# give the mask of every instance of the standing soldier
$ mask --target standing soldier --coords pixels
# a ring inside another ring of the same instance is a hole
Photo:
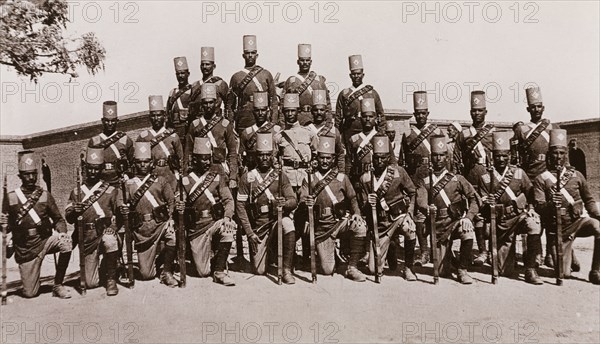
[[[423,91],[417,91],[413,93],[414,113],[416,124],[410,126],[410,133],[403,136],[402,143],[402,148],[400,154],[400,163],[411,177],[414,184],[419,185],[427,176],[431,153],[430,138],[433,135],[442,135],[441,131],[436,124],[431,124],[427,123],[429,114],[427,92]],[[416,262],[417,266],[426,265],[430,260],[426,234],[425,236],[425,215],[417,211],[415,215],[416,229],[416,234],[418,239],[421,255]]]
[[[542,118],[545,108],[539,87],[530,87],[525,90],[528,105],[526,110],[529,112],[531,121],[526,124],[519,125],[515,131],[515,135],[518,146],[518,151],[521,159],[520,163],[527,174],[530,180],[534,181],[536,177],[546,170],[546,156],[548,149],[550,129],[560,129],[556,124],[552,124],[548,119]],[[551,267],[555,266],[550,253],[554,248],[554,242],[547,237],[548,231],[546,231],[546,252],[545,265]]]
[[[528,207],[528,199],[532,193],[532,186],[531,182],[523,170],[516,166],[510,164],[511,159],[510,142],[513,135],[512,131],[493,132],[493,181],[489,172],[479,177],[478,190],[487,207],[483,213],[489,216],[489,206],[495,206],[497,215],[496,229],[498,252],[499,271],[501,275],[511,275],[513,265],[510,256],[514,257],[515,247],[513,247],[516,235],[527,234],[527,255],[524,260],[526,270],[525,275],[525,282],[537,285],[544,284],[537,273],[537,255],[541,253],[541,228],[539,215],[533,211],[533,207]],[[486,231],[485,236],[489,238],[491,232]]]
[[[319,137],[327,136],[335,138],[335,164],[340,172],[345,172],[345,165],[346,153],[344,143],[338,129],[334,126],[333,119],[328,118],[329,110],[328,108],[329,104],[327,91],[323,90],[314,90],[312,98],[312,123],[307,126],[309,129]]]
[[[474,188],[463,176],[453,174],[447,170],[447,145],[445,136],[432,136],[430,143],[432,153],[431,157],[433,172],[431,185],[428,177],[423,180],[417,190],[417,205],[422,213],[434,216],[437,238],[435,247],[438,251],[440,274],[447,277],[450,271],[448,265],[451,264],[452,246],[453,240],[457,239],[461,240],[457,279],[461,284],[472,284],[473,280],[467,271],[473,261],[472,252],[474,233],[473,220],[478,211],[477,197]],[[432,186],[433,204],[429,206],[428,195]]]
[[[151,129],[142,131],[136,141],[139,142],[146,142],[150,143],[151,149],[151,154],[155,174],[164,178],[170,185],[172,190],[176,188],[177,180],[181,171],[181,162],[180,160],[183,155],[183,149],[178,134],[172,129],[165,128],[165,113],[162,96],[157,96],[149,96],[149,115],[152,127]]]
[[[222,176],[231,189],[237,188],[238,162],[237,148],[238,144],[231,122],[225,118],[219,110],[218,112],[216,107],[217,99],[217,89],[214,84],[206,83],[202,85],[201,98],[202,116],[194,120],[190,126],[186,139],[186,151],[184,157],[184,170],[188,169],[194,144],[194,137],[203,137],[208,138],[212,145],[213,162],[217,169],[221,171]]]
[[[370,170],[371,166],[373,146],[372,141],[373,137],[378,133],[378,129],[376,119],[376,111],[374,98],[365,98],[360,101],[361,106],[360,119],[362,132],[353,135],[347,144],[346,169],[349,173],[350,178],[353,182],[357,182],[362,174]],[[397,160],[394,156],[390,160],[390,164],[396,164]]]
[[[312,52],[310,44],[298,44],[298,58],[297,63],[299,67],[298,73],[294,76],[290,76],[285,83],[283,91],[286,93],[298,93],[300,100],[300,112],[298,116],[298,120],[301,125],[307,125],[313,121],[313,116],[311,112],[313,101],[314,91],[321,90],[325,92],[325,99],[323,99],[327,112],[331,111],[330,95],[326,85],[326,80],[324,76],[318,74],[311,70],[312,58],[311,56]]]
[[[225,271],[228,255],[234,240],[235,224],[232,220],[234,212],[234,204],[232,195],[224,178],[215,169],[211,170],[212,162],[212,152],[214,148],[207,137],[195,137],[193,147],[190,174],[182,179],[186,201],[177,201],[177,211],[186,211],[187,218],[186,225],[195,267],[201,277],[208,277],[211,272],[211,259],[214,246],[217,252],[212,260],[213,282],[233,287],[236,283],[229,277]],[[218,240],[218,244],[214,244],[213,240]]]
[[[456,141],[456,148],[453,153],[454,155],[455,165],[460,173],[475,187],[477,186],[479,177],[487,172],[485,165],[487,157],[491,156],[492,146],[492,135],[495,129],[493,125],[484,123],[487,112],[486,105],[485,92],[481,91],[473,91],[471,94],[471,117],[473,122],[471,126],[460,133]],[[479,266],[484,264],[488,255],[484,237],[483,220],[479,214],[475,217],[475,232],[479,254],[475,261]]]
[[[19,270],[23,286],[23,297],[30,298],[37,296],[39,290],[41,265],[46,255],[60,252],[58,262],[55,262],[56,271],[54,279],[53,295],[62,299],[66,299],[71,297],[63,282],[71,255],[72,243],[71,239],[68,235],[66,224],[51,194],[36,185],[38,176],[36,157],[32,151],[24,151],[19,153],[18,163],[19,177],[22,183],[20,187],[8,193],[3,203],[3,210],[0,216],[0,225],[8,225],[8,231],[13,233],[12,237],[15,253],[15,259],[19,266]],[[57,231],[59,235],[52,235],[52,229]]]
[[[243,69],[232,76],[230,83],[230,88],[228,96],[228,101],[234,115],[235,129],[238,133],[256,123],[252,112],[253,104],[253,96],[255,92],[262,92],[264,91],[268,93],[268,101],[272,116],[271,121],[277,123],[278,110],[276,104],[276,89],[272,75],[268,70],[256,65],[256,60],[258,56],[256,36],[252,35],[243,35],[243,52],[242,56],[245,61],[245,65]]]
[[[389,152],[397,159],[399,159],[401,150],[401,146],[402,142],[401,141],[399,145],[395,140],[396,138],[396,130],[393,121],[387,121],[387,125],[385,130],[385,134],[388,136],[392,150]]]
[[[572,264],[571,260],[574,238],[591,236],[595,237],[591,271],[588,280],[594,284],[600,284],[600,214],[587,182],[581,173],[570,166],[566,166],[567,156],[567,137],[566,130],[560,129],[552,129],[549,134],[549,146],[547,164],[547,170],[537,176],[533,182],[535,207],[538,213],[542,215],[548,231],[548,240],[556,241],[556,207],[566,208],[566,212],[562,216],[562,249],[564,258],[562,270],[566,278],[570,278]],[[557,171],[560,176],[560,185],[557,191]],[[551,252],[556,262],[556,246]]]
[[[178,86],[170,91],[167,102],[166,111],[167,122],[165,127],[172,128],[182,140],[185,137],[187,126],[189,122],[188,120],[190,113],[192,90],[192,86],[189,82],[189,76],[190,74],[186,57],[175,57],[174,60],[175,72]]]
[[[85,251],[85,284],[87,288],[94,288],[99,286],[100,279],[99,256],[103,255],[103,263],[106,275],[106,291],[108,296],[114,296],[118,294],[117,279],[117,267],[119,255],[119,241],[117,234],[116,216],[122,203],[122,197],[118,190],[100,178],[104,165],[104,150],[100,148],[88,148],[86,153],[85,170],[85,180],[79,191],[79,186],[72,190],[65,211],[67,221],[73,225],[81,215],[83,219],[83,228],[76,228],[72,236],[73,242],[79,245],[79,249]],[[78,243],[78,230],[84,230],[85,243]]]
[[[449,139],[448,144],[449,156],[454,157],[454,152],[456,148],[456,141],[458,136],[461,131],[462,133],[462,127],[459,122],[455,121],[448,126],[447,135]],[[458,173],[458,169],[453,158],[449,159],[449,165],[451,166],[450,170],[455,173]]]
[[[282,282],[288,284],[294,284],[295,280],[292,271],[296,239],[294,225],[290,215],[297,205],[296,196],[285,174],[280,174],[278,170],[273,167],[273,133],[267,133],[258,132],[256,136],[256,142],[253,154],[256,154],[256,167],[241,176],[239,190],[236,203],[236,212],[242,227],[248,238],[251,261],[256,274],[265,274],[267,262],[273,260],[277,224],[277,205],[283,206],[282,224],[283,266]]]
[[[135,242],[135,248],[137,252],[141,278],[145,280],[155,278],[156,272],[155,263],[160,240],[164,243],[162,251],[164,258],[164,263],[160,278],[161,283],[173,288],[178,284],[173,275],[173,263],[176,256],[176,236],[171,216],[174,209],[174,193],[170,183],[163,176],[152,173],[154,161],[152,157],[151,142],[136,142],[134,146],[135,172],[135,177],[127,181],[126,188],[128,204],[121,207],[121,211],[125,216],[129,213],[129,222]]]
[[[343,140],[347,146],[349,138],[363,130],[360,116],[361,108],[361,100],[368,98],[373,99],[376,116],[376,122],[380,128],[386,128],[384,109],[378,93],[371,85],[363,84],[364,71],[362,59],[362,55],[353,55],[349,57],[350,77],[352,81],[352,86],[343,90],[338,97],[336,108],[335,124],[342,133]]]
[[[217,91],[217,97],[216,108],[221,109],[222,104],[225,111],[225,116],[228,120],[233,121],[233,115],[230,107],[227,101],[227,97],[229,90],[229,88],[227,84],[221,77],[213,75],[216,66],[215,59],[214,47],[201,47],[201,62],[200,67],[202,74],[202,79],[193,83],[192,88],[192,98],[191,115],[188,121],[188,125],[194,120],[202,115],[202,110],[199,97],[201,92],[201,86],[206,83],[210,83],[215,84]]]
[[[117,112],[117,103],[113,101],[105,101],[103,104],[103,113],[102,118],[103,132],[91,138],[88,143],[87,147],[96,148],[103,148],[104,166],[100,178],[114,187],[118,187],[121,173],[129,172],[130,165],[133,160],[133,141],[123,132],[115,130],[118,123]],[[85,157],[85,151],[82,156]]]
[[[253,97],[253,112],[256,123],[242,131],[240,137],[239,154],[242,159],[243,167],[239,170],[245,170],[241,173],[252,170],[256,168],[256,149],[258,133],[276,133],[280,131],[281,127],[268,120],[270,117],[270,111],[268,105],[268,92],[256,92]]]
[[[415,281],[416,277],[413,271],[415,246],[416,242],[416,227],[412,217],[414,210],[416,188],[409,176],[403,168],[389,163],[391,157],[389,140],[387,136],[374,136],[373,155],[373,166],[372,171],[367,171],[360,177],[359,199],[363,202],[362,207],[364,214],[372,214],[372,205],[377,206],[378,231],[380,238],[379,242],[381,253],[378,263],[380,268],[376,271],[383,271],[384,259],[387,255],[392,240],[399,235],[404,235],[405,270],[404,274],[407,281]],[[371,250],[369,262],[369,269],[375,274],[375,258]],[[373,226],[372,216],[367,216],[371,221],[369,225]],[[390,266],[395,266],[393,262],[388,262]]]
[[[355,191],[348,177],[335,167],[335,138],[323,136],[319,140],[317,154],[317,167],[312,177],[312,194],[308,194],[308,184],[301,189],[301,202],[300,207],[313,207],[315,218],[315,241],[321,269],[325,275],[332,275],[335,270],[335,239],[342,235],[350,235],[350,253],[346,275],[348,279],[359,282],[363,282],[367,279],[364,274],[357,269],[358,262],[365,252],[366,225],[361,216]]]

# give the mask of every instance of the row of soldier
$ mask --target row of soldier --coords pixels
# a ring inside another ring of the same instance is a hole
[[[473,283],[467,271],[473,260],[471,252],[475,240],[479,251],[475,264],[484,264],[489,256],[485,240],[495,231],[497,256],[490,259],[501,273],[511,274],[510,254],[514,252],[514,236],[527,233],[525,282],[542,284],[537,272],[543,228],[547,237],[547,266],[557,259],[563,262],[556,267],[567,276],[578,267],[570,251],[574,236],[592,236],[596,238],[589,280],[600,283],[600,231],[598,210],[582,175],[566,165],[566,133],[542,118],[544,109],[539,88],[526,89],[531,122],[515,127],[515,131],[500,132],[485,122],[486,110],[485,94],[479,90],[471,93],[471,126],[463,130],[457,123],[452,126],[457,136],[449,141],[435,124],[427,123],[429,113],[426,92],[414,92],[415,124],[396,146],[385,121],[379,98],[371,86],[362,84],[362,62],[357,55],[349,57],[353,87],[340,93],[335,117],[331,113],[327,90],[301,84],[283,94],[282,117],[276,118],[273,93],[262,90],[257,76],[267,71],[255,68],[256,38],[244,36],[246,69],[233,77],[231,89],[220,80],[207,80],[199,85],[198,117],[182,125],[181,93],[174,90],[164,108],[161,96],[149,96],[149,115],[152,128],[141,132],[135,143],[125,133],[115,130],[118,122],[116,102],[103,103],[103,132],[91,139],[84,152],[84,182],[73,190],[65,212],[68,223],[80,220],[83,230],[74,232],[74,242],[84,241],[84,287],[99,286],[98,257],[104,254],[108,295],[117,294],[117,268],[122,250],[119,228],[130,230],[137,251],[139,275],[143,279],[155,278],[158,250],[162,250],[163,263],[160,281],[170,287],[179,284],[173,275],[175,258],[189,245],[194,266],[200,276],[212,275],[217,283],[234,285],[225,268],[236,230],[247,235],[254,272],[263,274],[272,261],[270,245],[278,238],[280,278],[286,283],[293,283],[295,241],[301,237],[304,260],[319,262],[319,271],[332,275],[336,264],[336,241],[347,262],[346,277],[363,282],[366,276],[358,269],[360,260],[366,260],[370,272],[380,276],[386,256],[392,268],[397,260],[391,253],[400,235],[404,236],[404,276],[408,281],[417,279],[412,267],[429,263],[428,235],[433,232],[434,271],[448,276],[454,267],[460,283]],[[60,297],[69,297],[62,283],[73,245],[51,195],[36,186],[35,159],[28,151],[20,156],[19,165],[22,187],[8,194],[8,215],[1,218],[12,233],[26,297],[37,295],[41,260],[46,253],[59,251],[54,293]],[[453,239],[461,239],[460,256],[453,261],[450,246]],[[300,75],[310,70],[300,61],[311,47],[299,46]],[[177,77],[188,72],[182,59],[175,58]],[[562,245],[555,245],[557,223],[564,225]],[[175,228],[184,228],[184,246],[179,245]],[[567,209],[558,221],[553,210],[557,207]],[[233,108],[230,121],[225,103],[243,105]],[[210,49],[202,49],[202,58],[213,57]],[[491,213],[497,214],[497,226],[490,226]],[[51,227],[62,234],[50,237]],[[414,257],[418,240],[421,256]],[[237,94],[236,102],[230,103],[231,94]],[[308,108],[302,104],[304,98],[310,99]],[[244,255],[237,241],[238,257]],[[184,127],[181,138],[176,124]],[[174,221],[178,214],[185,215],[183,220]],[[367,234],[376,245],[368,245]],[[301,79],[294,77],[287,80],[292,83]],[[255,90],[248,97],[246,88]]]

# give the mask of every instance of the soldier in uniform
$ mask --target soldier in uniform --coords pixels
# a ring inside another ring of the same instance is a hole
[[[170,183],[163,176],[152,173],[155,161],[152,157],[151,142],[135,142],[134,146],[135,172],[135,177],[127,181],[126,188],[128,204],[121,207],[121,213],[125,216],[129,215],[129,223],[131,227],[138,258],[140,275],[143,280],[153,279],[156,275],[155,263],[160,240],[164,243],[162,250],[164,263],[160,278],[161,283],[173,288],[178,284],[173,275],[173,263],[176,256],[176,237],[172,217],[174,207],[174,193]]]
[[[224,117],[220,111],[217,111],[216,105],[217,99],[217,89],[214,84],[206,83],[202,85],[201,98],[202,116],[194,120],[190,126],[186,139],[186,151],[184,157],[184,170],[188,169],[189,162],[191,161],[191,153],[193,149],[195,137],[205,137],[209,139],[213,147],[213,163],[216,169],[220,170],[223,177],[231,189],[237,188],[238,166],[238,160],[237,149],[238,143],[234,133],[232,123]]]
[[[256,123],[252,112],[253,106],[253,96],[255,92],[268,92],[268,102],[272,117],[270,120],[275,123],[279,123],[276,95],[276,88],[271,72],[255,64],[258,56],[256,36],[252,35],[243,35],[243,52],[242,56],[245,61],[245,65],[243,69],[232,76],[230,83],[230,88],[228,96],[229,105],[234,114],[235,130],[239,133],[246,128]]]
[[[387,121],[385,132],[389,139],[392,150],[390,152],[395,158],[399,160],[401,149],[402,142],[401,141],[399,145],[395,140],[396,138],[396,129],[393,121]]]
[[[225,112],[225,116],[229,121],[233,121],[233,114],[231,110],[230,105],[227,101],[227,98],[229,90],[228,84],[221,77],[213,75],[216,66],[215,59],[214,47],[201,47],[201,62],[200,67],[202,74],[202,79],[197,81],[192,84],[192,102],[190,119],[188,119],[188,125],[194,120],[202,115],[202,110],[199,97],[201,92],[201,86],[206,83],[211,83],[215,85],[217,89],[217,96],[216,107],[219,111],[223,105]]]
[[[168,128],[172,128],[182,140],[185,136],[190,112],[192,91],[192,86],[189,82],[189,76],[190,74],[186,57],[175,57],[174,60],[175,72],[178,85],[170,91],[167,101],[166,112],[167,121],[166,126]]]
[[[350,77],[352,81],[352,86],[343,90],[338,97],[336,108],[335,124],[342,133],[343,140],[347,143],[352,136],[363,131],[362,122],[360,118],[361,106],[361,100],[368,98],[373,99],[377,123],[380,128],[385,128],[386,122],[383,105],[378,93],[371,85],[363,84],[364,71],[362,59],[362,55],[353,55],[349,57]]]
[[[322,272],[327,275],[332,275],[335,270],[335,240],[342,235],[350,235],[350,253],[346,275],[348,279],[359,282],[364,282],[366,278],[363,273],[358,270],[357,266],[358,262],[365,252],[366,225],[360,214],[360,210],[355,191],[348,177],[335,167],[335,138],[323,136],[319,140],[317,151],[317,169],[312,175],[312,194],[308,193],[308,184],[304,185],[301,191],[301,202],[300,207],[313,207],[315,219],[315,239],[317,254]]]
[[[137,142],[146,142],[150,143],[154,170],[155,174],[164,178],[170,185],[172,190],[176,189],[177,180],[181,171],[181,162],[180,160],[183,156],[183,151],[179,136],[174,130],[165,127],[165,111],[162,96],[149,96],[149,116],[152,128],[144,130],[140,133]]]
[[[541,253],[541,227],[539,215],[528,204],[532,189],[532,184],[525,172],[517,166],[510,164],[511,159],[510,142],[513,135],[513,131],[502,131],[493,133],[493,178],[489,173],[483,174],[479,177],[478,191],[485,204],[483,210],[485,216],[489,218],[489,208],[495,205],[496,217],[496,229],[498,252],[499,271],[501,275],[511,275],[515,250],[514,244],[516,235],[527,234],[527,254],[524,260],[526,270],[525,275],[525,282],[537,285],[544,284],[537,273],[537,255]],[[485,236],[489,238],[491,232],[486,231]]]
[[[298,116],[298,120],[301,125],[307,125],[313,121],[312,111],[313,101],[313,95],[316,90],[321,90],[325,92],[325,99],[321,102],[325,103],[327,112],[331,111],[331,105],[329,92],[326,85],[326,80],[324,76],[318,74],[311,70],[312,58],[311,44],[298,44],[298,56],[297,63],[299,67],[298,73],[294,76],[290,76],[286,81],[283,89],[284,93],[298,93],[300,100],[300,112]]]
[[[458,135],[463,129],[459,122],[455,121],[448,126],[447,135],[449,139],[448,144],[449,156],[454,157],[454,152],[456,148],[456,142]],[[449,165],[451,166],[450,170],[453,172],[458,173],[457,168],[454,163],[454,159],[449,159]]]
[[[88,142],[87,147],[100,148],[104,149],[104,168],[102,169],[100,178],[114,187],[118,187],[120,180],[120,174],[128,172],[133,158],[133,141],[128,137],[126,133],[115,130],[118,123],[117,112],[117,103],[113,101],[105,101],[103,104],[103,113],[102,118],[103,132],[91,138]],[[83,157],[85,157],[85,152],[82,153]]]
[[[414,113],[416,124],[410,126],[410,133],[404,135],[402,142],[402,148],[400,154],[400,163],[411,177],[414,184],[418,185],[428,174],[429,160],[431,155],[430,136],[435,135],[442,135],[441,131],[436,124],[431,124],[427,123],[429,114],[427,92],[423,91],[417,91],[413,93]],[[425,215],[418,211],[415,215],[416,227],[416,233],[418,240],[421,254],[415,263],[419,266],[429,263],[429,252],[425,230]]]
[[[117,269],[119,254],[119,240],[117,234],[116,214],[119,213],[119,208],[122,204],[122,197],[119,190],[100,178],[104,164],[104,150],[100,148],[88,148],[86,153],[85,180],[79,191],[79,186],[72,190],[65,210],[67,223],[74,224],[81,215],[83,219],[83,228],[76,228],[72,236],[73,242],[79,244],[79,249],[85,251],[85,284],[87,288],[94,288],[99,286],[100,281],[99,256],[103,254],[103,263],[106,275],[106,291],[108,296],[118,295],[117,278]],[[83,230],[84,243],[78,243],[78,230]]]
[[[445,136],[432,136],[430,142],[432,153],[431,157],[433,170],[433,179],[431,185],[427,176],[418,186],[416,203],[422,213],[427,214],[435,214],[435,219],[437,239],[436,247],[440,260],[439,264],[441,276],[449,276],[449,268],[452,244],[453,240],[457,239],[461,240],[457,279],[461,284],[472,284],[473,280],[466,270],[471,266],[473,258],[471,253],[473,245],[474,233],[473,219],[478,212],[477,196],[473,187],[463,176],[453,174],[447,170],[447,145]],[[428,196],[430,187],[433,187],[433,206],[429,205]]]
[[[278,204],[283,208],[282,227],[283,236],[282,240],[283,250],[283,269],[282,282],[288,284],[295,284],[295,279],[292,273],[294,252],[296,240],[294,224],[290,216],[291,212],[296,208],[297,203],[296,196],[286,175],[273,167],[273,133],[265,132],[257,132],[255,148],[252,154],[256,155],[256,167],[241,175],[239,190],[236,203],[236,212],[242,227],[248,238],[252,266],[256,274],[265,274],[267,263],[275,257],[273,247],[276,242],[277,210]]]
[[[484,123],[487,112],[486,105],[485,92],[481,91],[473,91],[471,94],[471,117],[473,122],[471,126],[459,133],[456,143],[456,149],[453,151],[456,169],[475,187],[477,186],[479,177],[483,174],[487,173],[485,165],[487,157],[491,156],[492,146],[492,135],[495,129],[493,125]],[[484,226],[483,218],[478,214],[475,219],[475,230],[476,238],[479,254],[475,261],[479,265],[483,264],[488,256],[487,249],[485,245],[484,232],[483,226]]]
[[[327,91],[323,90],[314,90],[312,94],[312,122],[306,126],[319,137],[326,136],[335,138],[335,164],[340,172],[344,172],[346,155],[345,147],[339,130],[334,126],[333,119],[328,118],[329,110],[328,108],[329,104],[329,97]]]
[[[22,185],[13,191],[9,192],[3,203],[3,210],[0,216],[0,225],[8,225],[8,231],[12,233],[12,237],[15,253],[15,259],[18,265],[23,287],[22,295],[27,298],[36,297],[39,291],[41,265],[46,255],[60,252],[56,268],[54,280],[53,295],[62,299],[71,297],[63,282],[70,258],[73,243],[67,233],[66,224],[51,194],[37,186],[38,175],[36,158],[32,151],[18,152],[18,170]],[[52,235],[52,228],[57,231],[58,235]]]
[[[257,133],[270,133],[272,134],[280,131],[281,127],[268,120],[270,117],[270,111],[268,105],[268,92],[256,92],[253,97],[253,112],[256,123],[242,131],[240,137],[239,154],[243,162],[243,169],[245,169],[241,174],[256,168],[256,155]]]
[[[416,242],[416,227],[412,217],[414,210],[416,188],[410,177],[402,167],[389,164],[390,156],[390,146],[388,136],[374,136],[373,153],[373,169],[364,173],[360,178],[359,191],[363,212],[370,220],[370,226],[373,226],[372,208],[374,204],[377,210],[378,230],[380,238],[379,242],[381,253],[379,261],[379,271],[383,271],[384,259],[387,255],[392,240],[400,235],[404,235],[404,243],[405,265],[404,274],[407,281],[415,281],[416,277],[413,271],[415,246]],[[369,268],[375,274],[375,261],[372,249],[370,251]],[[394,263],[388,262],[391,267],[395,267]]]
[[[519,125],[515,131],[515,137],[520,158],[520,164],[532,182],[539,175],[546,170],[546,154],[548,149],[549,137],[549,131],[553,129],[561,129],[556,124],[552,124],[549,119],[543,118],[544,108],[540,87],[530,87],[525,90],[528,105],[527,110],[530,115],[530,123]],[[546,230],[546,251],[545,266],[553,267],[552,255],[550,253],[553,249],[554,242],[548,239]]]
[[[360,118],[362,131],[352,136],[349,140],[347,147],[348,154],[346,156],[346,169],[349,173],[350,179],[354,182],[359,180],[363,173],[370,170],[371,166],[373,145],[372,142],[373,137],[378,133],[378,129],[376,121],[376,109],[374,99],[370,98],[365,98],[360,101],[361,107]],[[397,157],[390,157],[390,164],[397,164]]]
[[[591,236],[595,238],[591,270],[589,274],[589,281],[595,284],[600,284],[600,214],[587,182],[581,173],[570,166],[566,165],[568,151],[566,130],[560,129],[551,129],[549,135],[549,149],[547,153],[547,170],[536,177],[533,182],[533,188],[535,208],[542,217],[548,231],[548,240],[556,241],[556,204],[567,210],[561,216],[562,220],[563,270],[565,278],[569,278],[571,274],[571,263],[573,241],[577,237],[587,237]],[[556,262],[556,250],[554,246],[551,252]],[[557,190],[557,180],[560,181],[560,191]],[[559,175],[557,179],[557,170]]]
[[[218,171],[211,169],[212,163],[212,152],[214,148],[208,137],[195,137],[194,143],[190,174],[182,179],[182,183],[185,194],[185,201],[177,201],[177,211],[186,211],[186,218],[187,236],[190,242],[191,251],[196,269],[201,277],[208,277],[211,272],[211,257],[215,247],[216,251],[212,261],[213,281],[226,286],[234,286],[235,282],[229,277],[225,271],[228,255],[232,245],[236,226],[232,219],[234,212],[234,203],[232,195],[225,180]],[[217,244],[212,240],[218,240]]]

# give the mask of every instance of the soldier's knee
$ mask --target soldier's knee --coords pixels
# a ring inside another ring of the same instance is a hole
[[[108,253],[114,252],[118,250],[118,240],[116,235],[112,235],[104,234],[102,238],[102,239],[104,250],[107,254]]]
[[[33,298],[37,296],[38,294],[38,290],[36,289],[23,289],[22,292],[22,296],[26,298]]]
[[[291,218],[286,216],[282,218],[282,229],[284,234],[290,233],[295,231],[294,221]]]
[[[207,263],[206,265],[199,267],[197,265],[197,271],[200,277],[209,277],[211,273],[210,268],[210,267]]]
[[[461,232],[460,236],[460,240],[462,241],[471,240],[475,239],[475,234],[473,231],[469,231],[467,232]]]
[[[324,275],[333,275],[333,274],[335,270],[335,261],[333,262],[322,262],[321,265],[323,272]]]

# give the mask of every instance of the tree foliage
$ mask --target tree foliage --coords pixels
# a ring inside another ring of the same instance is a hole
[[[68,21],[68,5],[66,0],[0,0],[0,64],[12,66],[18,74],[26,76],[35,81],[45,73],[52,73],[69,74],[73,77],[77,77],[76,68],[80,66],[85,66],[88,72],[93,75],[104,68],[105,50],[93,32],[89,32],[77,37],[64,37]]]

